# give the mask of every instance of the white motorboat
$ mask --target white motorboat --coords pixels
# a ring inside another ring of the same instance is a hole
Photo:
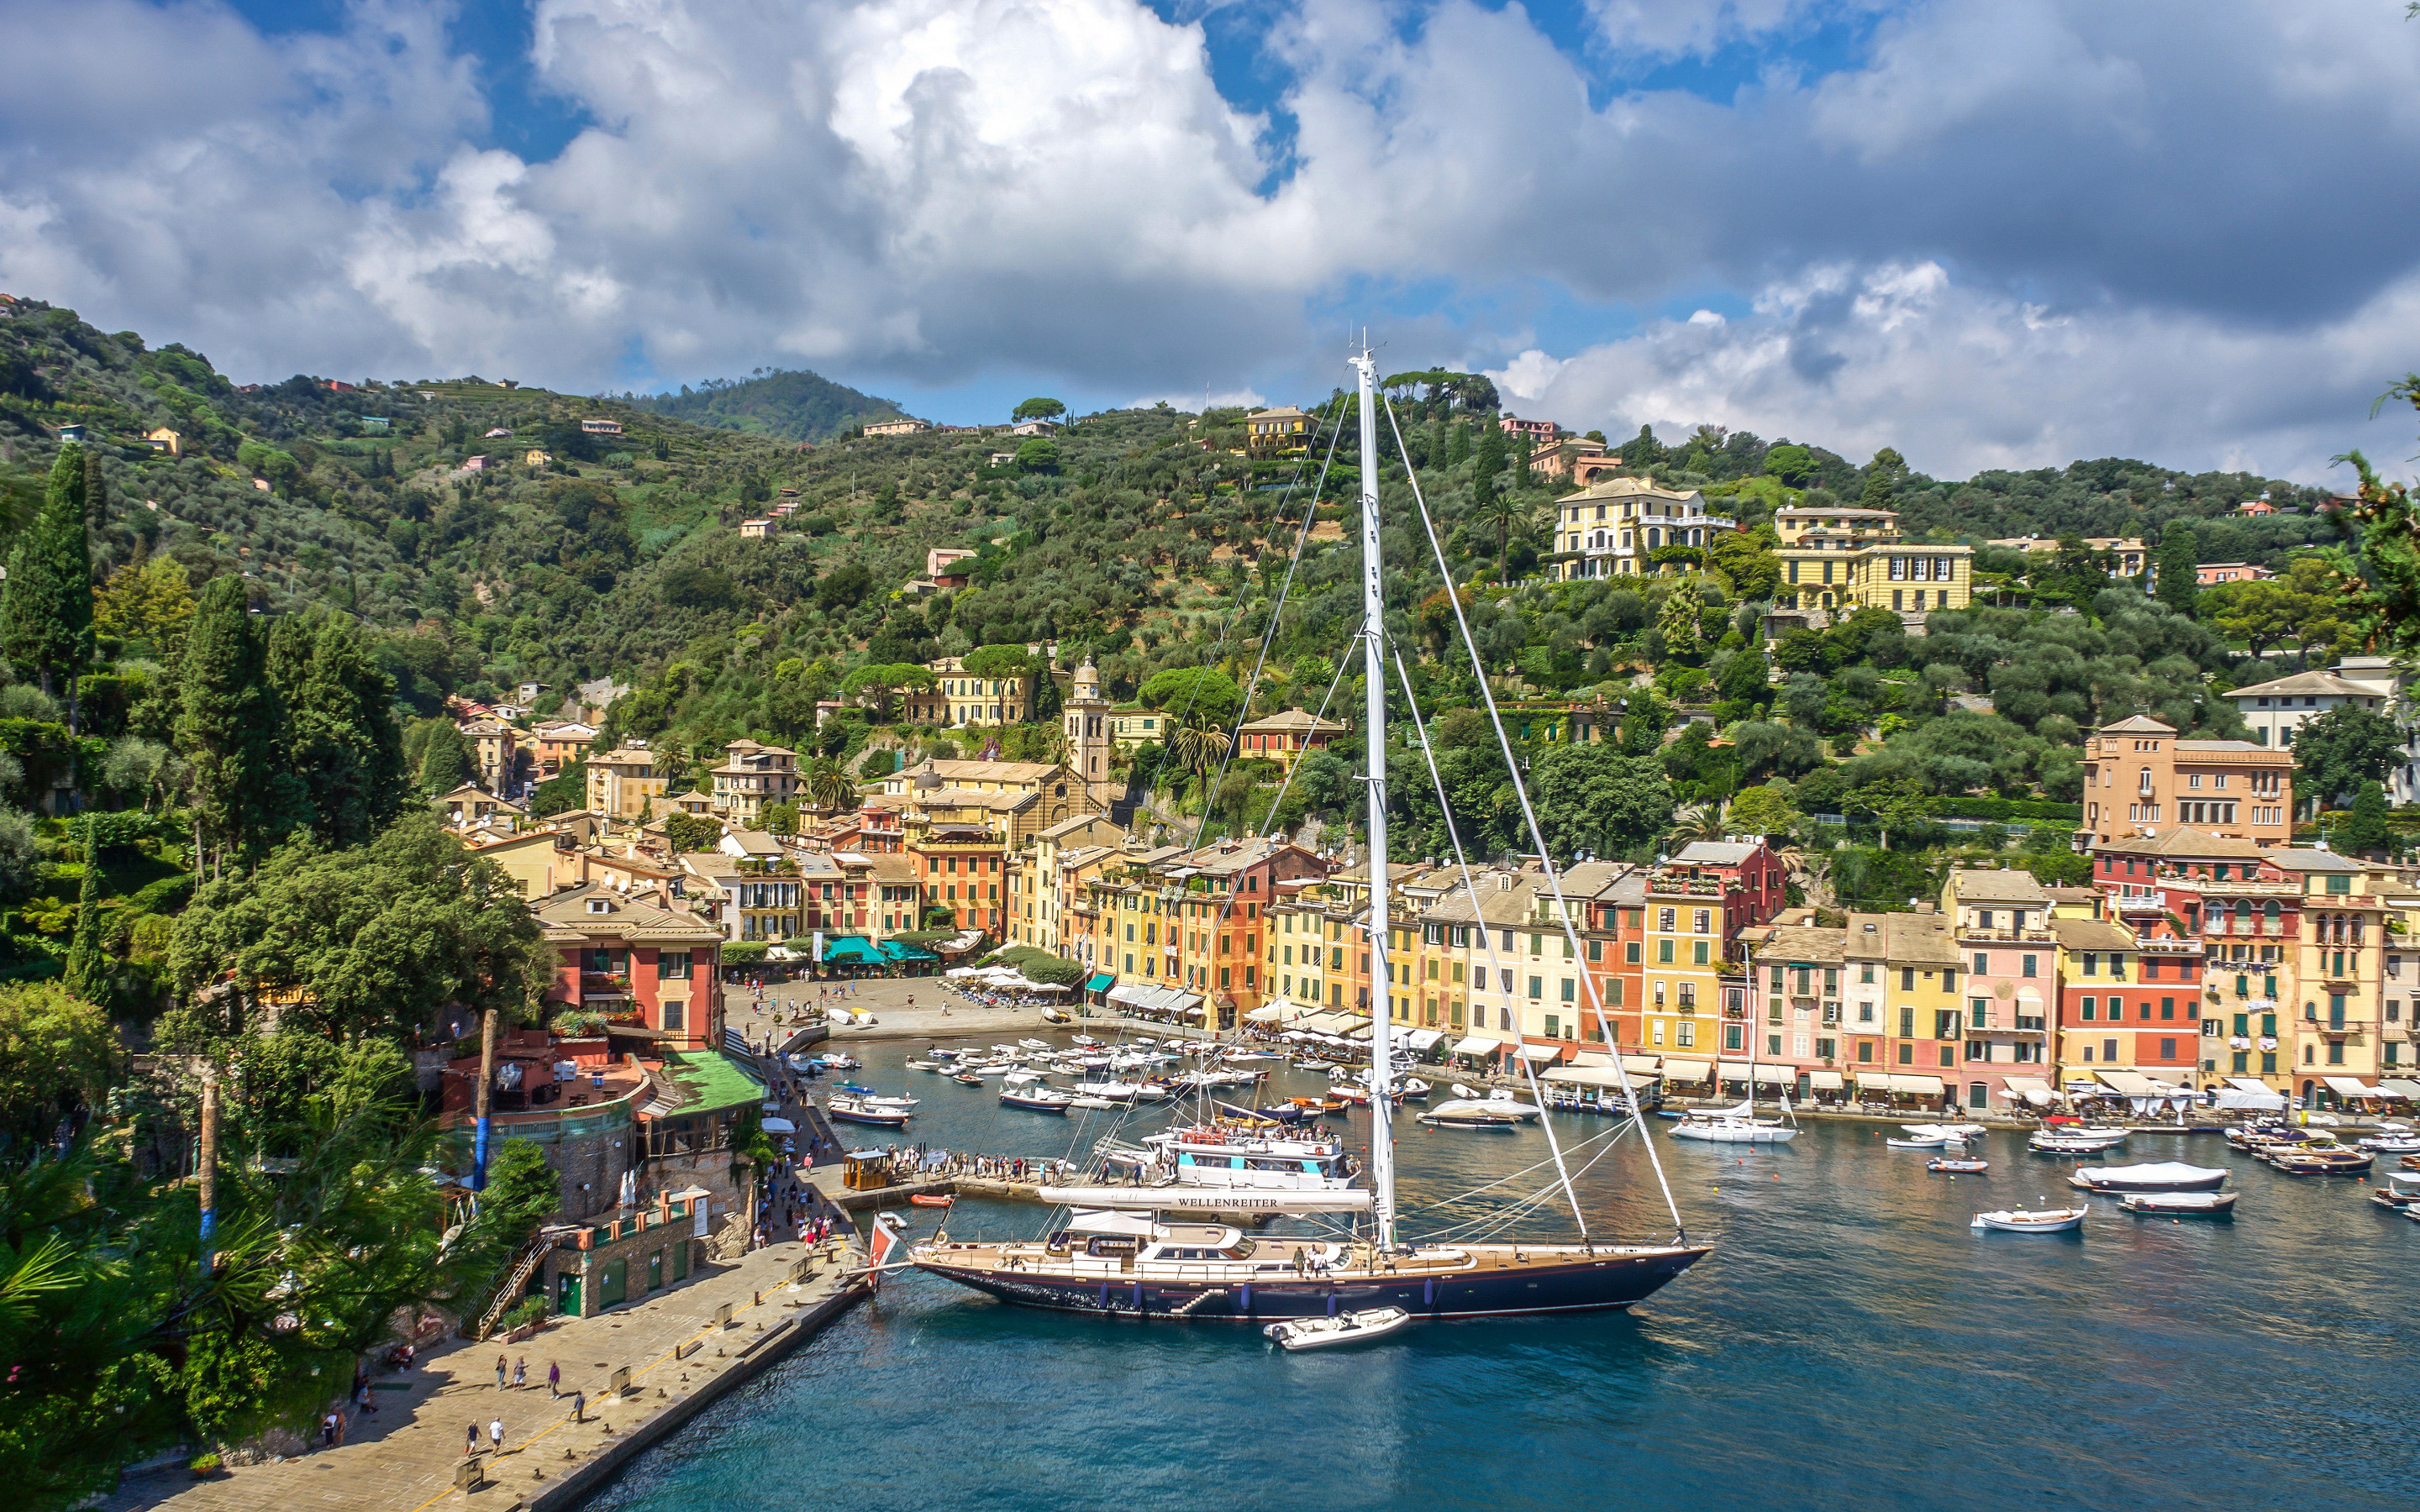
[[[1467,1091],[1456,1085],[1457,1098],[1435,1105],[1430,1111],[1431,1116],[1440,1118],[1473,1115],[1484,1115],[1524,1121],[1532,1120],[1542,1116],[1543,1110],[1535,1104],[1521,1101],[1508,1089],[1496,1089],[1482,1096],[1461,1095]]]
[[[833,1119],[880,1127],[904,1128],[911,1110],[889,1104],[889,1100],[868,1099],[856,1094],[835,1092],[827,1099],[825,1113]]]
[[[930,1072],[937,1072],[945,1069],[946,1063],[937,1060],[919,1058],[909,1058],[904,1062],[906,1069]]]
[[[2371,1200],[2381,1206],[2395,1209],[2408,1209],[2420,1203],[2420,1171],[2392,1170],[2386,1173],[2383,1182],[2374,1187],[2370,1194]]]
[[[965,1068],[971,1074],[985,1077],[997,1075],[1003,1075],[1019,1068],[1018,1062],[1012,1060],[998,1060],[983,1064],[969,1066]]]
[[[1071,1037],[1071,1044],[1078,1048],[1090,1050],[1100,1047],[1104,1041],[1088,1034],[1078,1034]]]
[[[2079,1230],[2089,1210],[2085,1208],[2039,1211],[2003,1210],[1976,1213],[1970,1225],[1974,1229],[2030,1233],[2050,1233]]]
[[[850,1071],[862,1069],[863,1062],[844,1053],[832,1052],[816,1057],[827,1071]]]
[[[1025,1039],[1018,1041],[1019,1047],[1029,1051],[1047,1051],[1053,1048],[1048,1042],[1035,1039]]]
[[[2356,1141],[2357,1148],[2381,1154],[2401,1154],[2420,1152],[2420,1134],[2389,1132],[2362,1137]]]
[[[1937,1135],[1946,1140],[1960,1142],[1979,1137],[1987,1132],[1983,1126],[1970,1123],[1933,1123],[1918,1124],[1911,1123],[1900,1126],[1910,1134],[1917,1137],[1928,1137]]]
[[[1373,1341],[1409,1326],[1412,1315],[1404,1308],[1391,1306],[1340,1314],[1332,1318],[1310,1318],[1276,1322],[1264,1326],[1264,1335],[1288,1350],[1299,1350]]]
[[[2057,1155],[2097,1155],[2122,1145],[2126,1139],[2124,1134],[2069,1134],[2046,1129],[2039,1131],[2030,1137],[2028,1148],[2035,1152]]]
[[[1117,1105],[1134,1103],[1144,1090],[1140,1084],[1126,1082],[1115,1079],[1078,1081],[1073,1089],[1078,1095],[1107,1099]]]
[[[1759,1119],[1753,1116],[1753,1101],[1724,1110],[1690,1110],[1669,1130],[1673,1137],[1714,1143],[1780,1143],[1795,1138],[1798,1128],[1780,1119]],[[1786,1098],[1782,1104],[1785,1113],[1789,1111]]]
[[[1001,1105],[1032,1111],[1063,1115],[1075,1103],[1075,1094],[1037,1082],[1016,1087],[1004,1086],[998,1098]]]
[[[2130,1212],[2181,1216],[2189,1215],[2218,1216],[2230,1214],[2238,1199],[2238,1193],[2212,1191],[2127,1192],[2119,1200],[2119,1207]]]
[[[1347,1153],[1342,1139],[1310,1132],[1271,1131],[1268,1127],[1218,1122],[1175,1128],[1145,1136],[1141,1141],[1161,1176],[1182,1186],[1316,1193],[1350,1188],[1359,1168]]]
[[[2082,1190],[2111,1194],[2150,1192],[2211,1192],[2224,1185],[2229,1174],[2226,1168],[2203,1167],[2172,1162],[2077,1168],[2069,1178],[2071,1185]]]
[[[1112,1109],[1130,1105],[1126,1103],[1115,1101],[1096,1095],[1079,1091],[1070,1094],[1068,1104],[1071,1108],[1080,1108],[1090,1110]]]
[[[1951,1142],[1947,1136],[1938,1134],[1905,1137],[1891,1137],[1886,1139],[1886,1147],[1891,1149],[1941,1149]]]

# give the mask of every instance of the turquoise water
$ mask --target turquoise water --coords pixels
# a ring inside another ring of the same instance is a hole
[[[1248,1329],[1103,1321],[1013,1309],[913,1274],[638,1461],[590,1506],[665,1512],[799,1507],[1135,1509],[1244,1503],[1291,1508],[1851,1505],[1918,1509],[2045,1501],[2074,1506],[2408,1506],[2420,1464],[2411,1396],[2420,1319],[2420,1225],[2376,1208],[2357,1182],[2288,1179],[2228,1151],[2216,1137],[2138,1137],[2121,1158],[2230,1165],[2242,1199],[2233,1222],[2138,1220],[2101,1197],[2079,1238],[1976,1234],[1966,1221],[1978,1208],[2064,1201],[2063,1164],[2026,1154],[2016,1134],[1983,1140],[1991,1173],[1949,1180],[1862,1125],[1812,1125],[1791,1146],[1749,1150],[1671,1142],[1658,1126],[1658,1148],[1693,1236],[1718,1240],[1714,1255],[1631,1314],[1426,1325],[1358,1351],[1285,1356]],[[916,1046],[868,1046],[862,1081],[925,1100],[910,1130],[918,1139],[996,1154],[1063,1155],[1099,1134],[897,1066]],[[1435,1133],[1399,1122],[1407,1209],[1481,1184],[1544,1158],[1544,1136]],[[1660,1238],[1668,1227],[1644,1155],[1626,1139],[1579,1178],[1584,1206],[1620,1238]],[[1032,1233],[1039,1209],[962,1202],[950,1220],[954,1235]],[[1549,1211],[1517,1219],[1512,1233],[1564,1238],[1570,1219]],[[1605,1133],[1611,1120],[1567,1115],[1555,1127],[1573,1143]],[[1319,1079],[1287,1076],[1279,1090],[1310,1091]]]

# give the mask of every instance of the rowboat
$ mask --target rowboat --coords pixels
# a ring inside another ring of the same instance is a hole
[[[954,1202],[954,1195],[914,1194],[908,1198],[911,1204],[919,1206],[948,1208]]]
[[[1263,1329],[1264,1335],[1290,1351],[1369,1342],[1401,1330],[1411,1322],[1411,1314],[1404,1308],[1391,1306],[1340,1314],[1332,1318],[1310,1318],[1270,1323]]]
[[[2004,1210],[1975,1214],[1970,1227],[1976,1229],[2028,1233],[2054,1233],[2078,1230],[2089,1210],[2085,1208],[2034,1211]]]
[[[1419,1115],[1418,1121],[1432,1127],[1472,1132],[1515,1132],[1519,1126],[1519,1119],[1485,1111],[1441,1111]]]
[[[1983,1172],[1989,1168],[1988,1161],[1978,1158],[1953,1157],[1938,1157],[1926,1162],[1928,1171],[1955,1174],[1972,1174]]]
[[[1944,1149],[1949,1142],[1946,1135],[1932,1135],[1902,1138],[1896,1137],[1886,1138],[1886,1148],[1907,1149]]]

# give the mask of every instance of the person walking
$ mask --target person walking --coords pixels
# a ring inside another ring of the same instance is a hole
[[[575,1423],[584,1423],[584,1391],[576,1391],[573,1395],[573,1419]]]
[[[333,1411],[324,1415],[320,1427],[322,1449],[334,1448],[337,1418]]]
[[[356,1401],[361,1412],[365,1415],[374,1415],[377,1412],[370,1386],[366,1381],[362,1384],[357,1395]]]
[[[505,1389],[507,1381],[508,1363],[506,1356],[500,1354],[495,1364],[496,1389]]]
[[[504,1437],[504,1427],[499,1416],[491,1419],[489,1430],[491,1448],[496,1455],[501,1456]]]
[[[475,1458],[479,1451],[479,1427],[473,1421],[468,1427],[466,1432],[466,1444],[464,1453],[466,1458]],[[333,1434],[333,1413],[330,1424],[330,1430]]]
[[[559,1400],[561,1396],[559,1387],[561,1376],[559,1363],[551,1361],[548,1367],[547,1380],[551,1400]]]
[[[525,1357],[515,1359],[512,1374],[512,1387],[517,1390],[525,1388],[526,1382],[526,1367]]]

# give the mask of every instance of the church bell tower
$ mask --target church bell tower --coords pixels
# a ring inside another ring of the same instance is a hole
[[[1110,705],[1102,695],[1098,671],[1089,654],[1074,673],[1072,693],[1063,713],[1069,764],[1084,783],[1087,795],[1106,813],[1122,793],[1121,787],[1109,771],[1113,744],[1109,729]]]

